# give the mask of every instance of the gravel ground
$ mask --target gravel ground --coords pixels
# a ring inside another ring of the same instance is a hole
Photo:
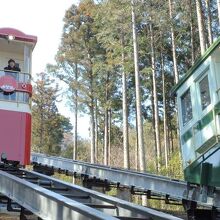
[[[17,214],[12,214],[10,213],[11,214],[2,213],[4,214],[0,213],[0,220],[19,220],[19,215]]]
[[[177,217],[181,218],[182,219],[187,220],[187,216],[186,213],[184,213],[176,211],[167,211],[167,212],[164,210],[161,212],[165,212],[174,216]]]
[[[18,213],[9,213],[11,212],[7,213],[1,213],[0,211],[0,220],[20,220],[20,214]],[[35,216],[28,216],[27,219],[30,220],[37,220],[37,217]]]

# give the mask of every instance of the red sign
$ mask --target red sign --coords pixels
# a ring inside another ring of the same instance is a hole
[[[0,89],[4,91],[5,92],[12,92],[16,89],[17,83],[15,79],[11,76],[4,76],[0,77]]]

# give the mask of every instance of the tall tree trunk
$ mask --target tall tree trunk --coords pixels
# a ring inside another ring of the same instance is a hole
[[[171,35],[172,47],[173,61],[174,71],[175,83],[177,84],[179,80],[179,77],[177,65],[177,60],[176,49],[175,36],[173,22],[173,5],[172,1],[174,0],[169,0],[169,13],[171,24]]]
[[[164,143],[165,159],[165,165],[167,169],[168,167],[168,154],[169,144],[168,133],[167,118],[167,114],[166,99],[166,95],[165,80],[164,63],[163,54],[161,54],[161,70],[162,74],[163,90],[163,117],[164,133]]]
[[[109,126],[108,121],[108,109],[106,108],[105,110],[105,114],[104,118],[105,116],[104,129],[104,165],[108,165],[109,152],[108,147],[108,124]]]
[[[169,13],[171,24],[171,35],[172,45],[173,59],[174,71],[175,83],[177,84],[179,80],[179,76],[177,64],[176,46],[175,41],[175,35],[173,21],[173,0],[169,0]],[[177,124],[178,122],[178,115],[176,114]]]
[[[140,169],[139,155],[139,151],[138,148],[139,150],[138,137],[138,133],[137,129],[138,125],[137,120],[137,109],[135,112],[135,119],[136,117],[135,124],[136,128],[135,133],[136,140],[135,144],[136,144],[135,148],[136,152],[135,151],[136,163],[136,170],[139,171]],[[135,101],[136,99],[136,91],[134,95]]]
[[[96,162],[95,157],[95,123],[94,110],[95,106],[94,101],[94,82],[92,69],[91,69],[89,74],[90,82],[90,107],[89,105],[90,113],[90,125],[91,141],[91,155],[90,153],[91,159],[91,163],[95,163]],[[90,54],[88,54],[89,59],[90,58]],[[90,60],[91,65],[92,67],[92,63]]]
[[[97,99],[95,99],[95,159],[97,163],[98,160],[98,108]]]
[[[94,118],[94,107],[91,107],[90,110],[90,127],[91,143],[91,160],[90,158],[91,163],[95,163],[95,133]]]
[[[174,152],[174,148],[173,137],[174,139],[173,135],[173,131],[171,123],[171,120],[169,123],[170,131],[169,129],[170,133],[170,136],[169,134],[170,140],[171,150],[172,154]]]
[[[78,112],[77,107],[78,109],[78,104],[76,100],[75,99],[75,104],[74,119],[75,119],[74,122],[74,143],[73,158],[75,160],[77,160],[78,149],[77,146],[77,138],[78,122]]]
[[[139,170],[139,156],[138,145],[138,141],[137,132],[136,134],[136,141],[135,145],[136,143],[135,150],[136,151],[135,154],[136,168],[136,170]]]
[[[201,54],[204,54],[206,48],[205,43],[205,36],[204,25],[203,18],[202,9],[202,5],[201,0],[196,0],[197,17],[198,25],[199,32],[200,44]]]
[[[218,16],[219,24],[220,26],[220,0],[217,0]]]
[[[75,89],[74,94],[74,138],[73,155],[73,160],[77,160],[78,159],[77,154],[78,156],[78,91],[79,90]],[[75,82],[78,83],[78,65],[79,64],[75,63]],[[72,183],[75,184],[75,178],[73,174],[73,176]]]
[[[109,72],[107,72],[106,79],[105,95],[105,99],[107,106],[105,106],[105,116],[104,133],[104,164],[107,165],[109,164],[109,148],[108,150],[109,143],[108,139],[110,138],[108,137],[109,131],[109,127],[108,116],[109,118],[108,111],[109,113],[108,108],[109,92]]]
[[[40,142],[39,140],[40,145],[39,152],[42,153],[44,149],[43,148],[43,129],[44,131],[43,127],[44,123],[43,114],[43,109],[40,114],[41,118],[40,123]]]
[[[195,42],[194,37],[195,39],[194,31],[195,33],[193,22],[192,6],[192,0],[188,0],[188,14],[190,19],[189,23],[190,21],[190,33],[191,49],[191,64],[193,65],[195,61],[195,48],[194,44]]]
[[[152,75],[153,87],[154,107],[155,117],[154,115],[155,121],[155,129],[156,139],[157,157],[158,170],[160,171],[160,170],[161,162],[160,164],[161,156],[161,151],[160,134],[159,117],[158,109],[158,105],[157,88],[156,71],[155,57],[154,44],[154,35],[153,31],[152,24],[150,24],[150,28],[151,46],[151,59]]]
[[[78,93],[77,89],[75,89],[74,94],[74,120],[75,118],[74,125],[74,141],[73,158],[75,160],[77,160],[77,152],[78,154],[77,145],[77,139],[78,123]],[[77,83],[78,79],[78,66],[79,65],[75,64],[75,80]]]
[[[142,119],[141,102],[140,82],[139,67],[138,47],[137,41],[136,22],[135,9],[134,0],[131,0],[132,14],[132,20],[133,38],[134,54],[135,74],[135,80],[136,98],[136,102],[137,119],[138,142],[139,154],[140,166],[140,170],[145,172],[146,168],[145,153],[145,149],[143,135],[143,123]]]
[[[157,172],[159,171],[158,166],[157,159],[156,161],[157,155],[157,151],[156,138],[155,123],[155,109],[154,102],[153,87],[153,80],[151,75],[151,82],[152,80],[151,89],[151,97],[152,113],[152,125],[153,129],[154,143],[154,158],[155,158],[154,162],[155,168]]]
[[[94,111],[95,107],[94,98],[94,82],[93,71],[92,67],[93,65],[91,57],[90,50],[87,55],[88,56],[88,60],[90,64],[89,76],[90,88],[90,101],[89,105],[90,113],[90,123],[91,143],[90,142],[91,146],[90,149],[91,163],[95,163],[96,162],[95,157],[95,118]]]
[[[109,117],[108,122],[109,122],[108,129],[108,164],[111,165],[111,128],[112,118],[111,120],[112,116],[112,112],[110,108],[108,114]]]
[[[123,140],[124,158],[124,168],[130,169],[129,152],[129,145],[128,128],[128,111],[127,94],[127,79],[124,67],[125,58],[124,49],[124,33],[122,32],[121,40],[122,46],[122,85],[123,103]]]
[[[136,133],[135,131],[136,136],[136,140],[135,144],[136,144],[135,148],[136,152],[135,151],[136,163],[136,170],[141,170],[139,168],[140,166],[139,161],[139,157],[138,142],[138,134],[137,129],[136,129]],[[137,119],[137,115],[137,111],[135,111],[135,118]],[[136,128],[138,127],[137,124],[137,120],[136,121]],[[135,95],[135,100],[136,98],[136,93]]]
[[[213,41],[212,30],[212,26],[211,28],[212,24],[211,25],[212,21],[211,19],[210,4],[210,0],[205,0],[206,7],[207,13],[207,25],[208,35],[209,47],[212,43]]]
[[[94,115],[94,105],[93,101],[94,103],[93,99],[91,104],[92,106],[90,108],[90,124],[91,140],[91,163],[95,163],[95,130]]]
[[[193,65],[195,61],[195,54],[194,39],[194,29],[192,21],[190,23],[191,40],[191,64]]]

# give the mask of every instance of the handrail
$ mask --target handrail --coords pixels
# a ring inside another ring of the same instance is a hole
[[[150,208],[140,206],[129,202],[85,188],[81,186],[73,185],[57,179],[31,171],[24,169],[16,169],[14,170],[10,169],[8,174],[7,172],[0,170],[0,193],[1,193],[15,202],[24,208],[30,211],[42,219],[53,220],[72,220],[70,219],[79,220],[88,220],[86,219],[101,220],[138,219],[143,220],[147,219],[162,220],[180,220],[182,219]]]
[[[4,69],[0,69],[0,73],[1,71],[5,72],[9,72],[20,73],[29,74],[30,76],[30,73],[21,71],[17,71]]]
[[[8,70],[4,70],[0,69],[0,78],[1,76],[10,75],[15,78],[18,82],[25,83],[30,83],[32,78],[30,73],[18,71]]]
[[[87,175],[91,178],[96,178],[107,181],[113,183],[120,184],[129,187],[133,187],[140,190],[149,191],[149,190],[153,193],[155,193],[162,196],[166,195],[176,200],[182,201],[182,199],[193,201],[197,202],[200,206],[213,207],[212,206],[220,208],[220,190],[215,190],[214,192],[210,193],[203,197],[201,197],[202,187],[193,185],[188,185],[188,183],[184,181],[180,180],[176,180],[166,177],[151,174],[132,171],[124,169],[110,167],[96,164],[92,164],[80,161],[76,161],[69,159],[59,157],[43,155],[44,154],[34,153],[32,151],[31,158],[32,163],[40,164],[49,166],[55,169],[61,169],[69,172]]]

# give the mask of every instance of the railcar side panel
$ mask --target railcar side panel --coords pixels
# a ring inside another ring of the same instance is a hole
[[[4,110],[0,110],[0,132],[1,136],[0,145],[0,154],[5,153],[7,156],[7,160],[20,161],[21,166],[22,165],[26,165],[30,163],[30,153],[31,131],[31,115],[28,113],[12,111]]]

